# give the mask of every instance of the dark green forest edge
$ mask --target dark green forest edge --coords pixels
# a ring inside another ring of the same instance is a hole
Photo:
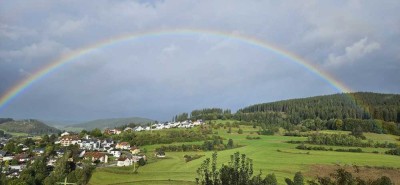
[[[272,134],[277,128],[281,127],[289,131],[324,130],[322,129],[351,131],[360,126],[364,132],[383,133],[387,134],[400,135],[400,95],[394,94],[383,94],[364,92],[346,93],[298,99],[287,100],[269,103],[257,104],[243,108],[232,114],[230,109],[225,110],[218,108],[197,110],[191,111],[190,118],[188,113],[183,113],[174,117],[177,121],[190,119],[194,120],[199,119],[207,120],[228,119],[232,119],[243,122],[240,124],[251,124],[255,126],[260,126],[263,128],[260,132],[267,134]]]

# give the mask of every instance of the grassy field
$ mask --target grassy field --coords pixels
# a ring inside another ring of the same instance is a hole
[[[298,144],[290,144],[285,142],[292,140],[304,140],[307,138],[280,136],[263,136],[258,140],[247,140],[246,136],[251,134],[255,137],[257,129],[254,129],[250,126],[240,126],[244,130],[244,134],[237,134],[237,128],[232,128],[232,133],[228,134],[226,129],[213,130],[226,139],[232,138],[236,144],[244,145],[244,147],[228,150],[218,152],[218,166],[229,161],[230,155],[237,151],[246,154],[249,158],[253,159],[255,174],[261,169],[263,174],[274,173],[280,183],[284,183],[284,178],[288,177],[292,178],[295,172],[301,171],[307,174],[315,165],[325,165],[329,166],[340,165],[377,166],[400,168],[399,157],[381,154],[387,149],[363,148],[365,152],[379,151],[379,154],[369,153],[358,153],[327,151],[307,151],[295,149]],[[134,175],[132,167],[117,168],[119,167],[99,168],[96,169],[89,183],[90,185],[133,184],[157,184],[161,185],[176,184],[195,184],[196,171],[204,159],[211,156],[212,152],[167,152],[168,159],[157,159],[151,158],[148,164],[138,169],[138,173]],[[387,141],[400,143],[397,136],[374,134],[366,133],[366,137],[381,142]],[[206,155],[205,157],[185,163],[183,155],[187,154],[196,154]],[[143,146],[149,151],[147,155],[152,155],[152,151],[156,146]],[[332,147],[333,149],[347,147]]]
[[[24,136],[22,137],[29,136],[29,134],[25,133],[12,132],[8,132],[2,129],[0,129],[1,130],[2,130],[6,133],[4,134],[9,134],[15,137]]]

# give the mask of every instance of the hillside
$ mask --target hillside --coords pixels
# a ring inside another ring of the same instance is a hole
[[[142,124],[144,124],[155,121],[150,119],[145,118],[135,117],[130,117],[128,118],[119,118],[101,119],[95,120],[78,124],[71,125],[66,127],[66,129],[71,128],[79,128],[87,130],[91,130],[95,128],[103,129],[108,128],[112,128],[122,126],[131,123]]]
[[[15,121],[11,118],[0,118],[0,124],[11,121]]]
[[[334,118],[344,119],[348,118],[359,119],[377,119],[392,122],[400,123],[400,94],[384,94],[364,92],[358,92],[356,93],[347,93],[328,95],[297,99],[286,100],[275,102],[259,104],[253,105],[239,110],[238,113],[274,112],[282,112],[292,117],[291,121],[299,120],[319,118],[323,120],[336,119]]]
[[[59,130],[53,127],[51,127],[37,120],[31,119],[27,119],[29,120],[16,120],[5,122],[1,124],[0,125],[0,129],[9,132],[24,133],[36,135],[46,134],[55,133],[59,132]]]

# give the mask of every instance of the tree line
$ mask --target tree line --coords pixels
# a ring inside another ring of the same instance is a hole
[[[235,113],[231,113],[229,109],[225,110],[218,108],[195,110],[190,114],[185,113],[175,116],[175,120],[186,120],[190,119],[194,120],[200,118],[206,120],[227,119],[231,119],[243,122],[254,126],[261,126],[263,132],[269,134],[274,127],[282,127],[289,131],[296,130],[304,131],[329,129],[330,130],[343,130],[350,131],[354,129],[359,125],[364,132],[369,132],[389,134],[400,135],[400,95],[371,93],[360,92],[358,93],[346,93],[298,99],[287,100],[269,103],[257,104],[239,110]]]
[[[310,134],[307,139],[307,143],[321,145],[326,145],[345,146],[366,147],[370,147],[391,148],[396,148],[398,144],[392,143],[387,143],[389,142],[381,143],[375,142],[375,144],[372,140],[368,140],[365,142],[360,138],[358,138],[352,135],[342,134],[326,134],[319,133],[315,134]]]
[[[201,144],[192,144],[172,145],[162,146],[155,149],[155,151],[174,152],[198,151],[211,151],[218,150],[218,151],[227,149],[231,149],[236,147],[239,145],[234,145],[233,139],[229,139],[227,143],[226,144],[224,143],[222,138],[218,136],[213,136],[213,140],[206,140]]]
[[[172,121],[185,121],[190,119],[192,121],[201,119],[204,120],[212,120],[221,119],[225,120],[227,119],[231,119],[232,115],[232,113],[230,109],[212,108],[203,108],[205,109],[200,109],[191,111],[190,115],[187,113],[182,113],[177,115],[173,117]]]
[[[400,123],[400,95],[390,94],[383,94],[363,92],[356,93],[346,93],[298,99],[287,100],[269,103],[257,104],[239,110],[238,112],[246,113],[261,112],[282,112],[290,115],[291,122],[296,124],[296,121],[319,118],[323,120],[336,119],[345,119],[349,118],[358,119],[377,119],[392,122]]]

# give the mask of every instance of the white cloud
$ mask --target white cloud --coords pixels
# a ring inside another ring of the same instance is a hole
[[[70,19],[62,21],[58,20],[51,21],[49,24],[49,34],[51,34],[57,36],[64,36],[72,33],[77,34],[83,31],[88,24],[88,18],[86,17],[83,18],[78,20],[72,20]]]
[[[70,50],[61,44],[57,42],[50,40],[43,40],[36,43],[32,43],[19,49],[11,50],[4,50],[0,51],[0,57],[6,59],[6,60],[17,59],[23,59],[26,61],[32,61],[38,58],[45,57],[54,57],[62,53],[68,52]]]
[[[330,54],[328,57],[328,65],[332,65],[337,66],[348,63],[356,62],[357,60],[362,58],[366,55],[372,52],[381,48],[380,44],[377,42],[368,42],[368,38],[364,38],[360,40],[345,48],[345,53],[342,55]]]
[[[18,71],[20,75],[26,77],[31,75],[31,73],[22,68],[21,67]]]
[[[179,47],[174,44],[172,44],[164,48],[163,49],[162,51],[164,54],[171,55],[180,49]]]
[[[2,24],[0,21],[0,39],[3,38],[5,38],[10,39],[15,41],[15,40],[28,36],[33,36],[37,34],[38,33],[34,30],[32,29],[28,29],[21,27],[8,25],[6,24]]]

